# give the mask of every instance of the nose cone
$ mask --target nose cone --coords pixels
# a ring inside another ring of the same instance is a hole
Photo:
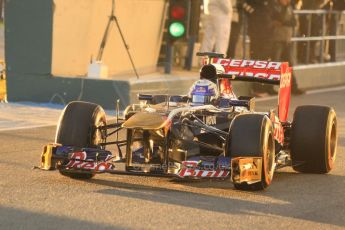
[[[141,113],[137,113],[129,118],[125,123],[123,123],[122,127],[130,129],[138,129],[136,128],[147,130],[156,130],[165,127],[166,122],[167,122],[166,118],[161,116],[161,115],[156,113],[140,112]]]

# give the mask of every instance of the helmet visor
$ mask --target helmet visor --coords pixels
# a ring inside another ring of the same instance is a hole
[[[198,104],[208,104],[210,101],[210,96],[200,95],[194,95],[196,94],[192,95],[192,102]]]

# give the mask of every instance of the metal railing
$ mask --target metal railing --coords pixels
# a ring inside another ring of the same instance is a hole
[[[311,42],[317,42],[320,44],[316,47],[319,49],[318,63],[323,63],[325,60],[325,53],[329,52],[329,46],[332,41],[334,47],[337,41],[344,41],[344,48],[345,46],[345,34],[338,34],[341,16],[345,15],[345,11],[323,10],[295,10],[294,12],[297,17],[306,17],[307,23],[307,29],[306,34],[300,36],[297,26],[295,27],[294,34],[291,40],[294,44],[293,46],[298,52],[294,52],[296,56],[297,54],[299,52],[297,43],[305,43],[305,60],[302,61],[306,64],[310,64],[310,52],[315,52],[315,50],[311,50]],[[247,47],[250,42],[250,40],[247,34],[247,19],[244,13],[243,15],[243,36],[242,45],[243,43],[242,51],[243,59],[247,56],[248,52]],[[313,16],[321,17],[321,26],[320,31],[318,35],[313,35],[312,30],[312,21]],[[332,52],[331,56],[333,57],[329,61],[335,62],[340,61],[344,61],[345,59],[341,60],[337,60],[336,54]],[[334,49],[333,52],[339,52],[339,50]],[[345,48],[343,54],[345,58]]]
[[[307,34],[304,36],[295,36],[290,40],[295,43],[300,42],[306,42],[306,49],[305,62],[308,63],[310,62],[309,57],[310,59],[310,52],[315,52],[314,50],[310,50],[310,46],[311,42],[320,42],[319,49],[319,63],[323,63],[325,55],[329,54],[330,50],[329,49],[329,42],[334,42],[337,40],[345,40],[345,35],[337,35],[338,28],[340,19],[343,12],[339,11],[327,10],[297,10],[293,12],[299,16],[306,16],[308,28],[307,26]],[[312,35],[312,16],[317,16],[321,17],[321,26],[320,33],[317,37]],[[329,55],[334,56],[332,61],[336,61],[335,53]],[[328,43],[326,50],[326,43]],[[327,35],[327,31],[330,33]],[[296,35],[296,29],[295,32]],[[335,50],[332,51],[335,52]]]

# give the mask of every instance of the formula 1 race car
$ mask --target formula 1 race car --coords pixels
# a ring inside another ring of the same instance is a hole
[[[291,69],[287,63],[245,60],[224,59],[222,55],[214,53],[200,53],[204,58],[204,64],[200,71],[200,79],[192,86],[188,95],[137,95],[140,103],[130,105],[125,109],[122,120],[118,116],[115,122],[108,124],[103,109],[97,104],[78,101],[69,103],[62,113],[57,127],[55,143],[45,146],[41,158],[41,168],[47,170],[58,169],[61,174],[73,178],[89,179],[98,173],[124,174],[142,176],[167,176],[181,178],[198,178],[231,179],[236,189],[245,190],[263,190],[271,184],[275,170],[291,165],[297,172],[312,173],[327,173],[333,168],[336,155],[337,141],[337,123],[335,111],[331,107],[313,105],[299,106],[294,113],[292,123],[287,120],[290,100],[291,80]],[[231,87],[231,81],[251,81],[279,85],[278,108],[263,112],[255,112],[255,98],[246,96],[236,96]],[[112,144],[117,146],[118,152],[115,156],[104,147]],[[120,163],[125,166],[123,170],[118,170]],[[114,140],[106,141],[110,135]],[[124,133],[125,138],[119,138]]]

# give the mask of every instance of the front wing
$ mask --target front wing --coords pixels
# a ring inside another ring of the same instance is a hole
[[[100,149],[84,148],[75,148],[68,146],[62,146],[55,144],[48,144],[44,149],[41,158],[41,164],[40,168],[44,170],[52,170],[57,169],[63,172],[78,173],[87,173],[91,174],[106,173],[127,175],[146,176],[174,177],[179,178],[203,178],[224,179],[231,178],[235,182],[241,182],[256,183],[261,177],[261,158],[238,158],[232,159],[223,156],[210,158],[196,157],[192,160],[180,162],[182,164],[174,164],[175,170],[168,170],[168,166],[163,165],[159,165],[159,167],[167,170],[162,170],[157,173],[157,168],[157,164],[153,165],[144,165],[133,168],[129,171],[119,170],[116,169],[116,164],[110,151]]]

